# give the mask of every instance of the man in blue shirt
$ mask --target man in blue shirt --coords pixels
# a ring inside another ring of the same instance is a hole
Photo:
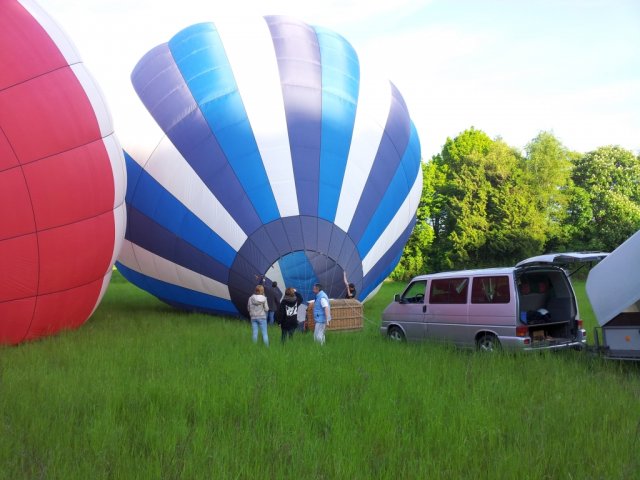
[[[325,330],[326,326],[331,320],[330,305],[328,297],[324,291],[322,285],[316,282],[313,287],[313,292],[316,296],[313,310],[315,326],[314,331],[314,340],[322,345],[325,343]]]

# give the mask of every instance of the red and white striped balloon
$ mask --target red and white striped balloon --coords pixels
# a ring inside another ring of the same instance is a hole
[[[122,150],[114,134],[109,113],[97,85],[87,71],[71,42],[56,23],[35,3],[29,0],[1,0],[0,5],[0,343],[15,344],[82,325],[94,311],[106,289],[115,259],[124,237],[126,175]]]

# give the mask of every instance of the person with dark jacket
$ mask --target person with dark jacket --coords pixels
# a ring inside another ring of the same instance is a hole
[[[267,318],[270,325],[274,325],[275,315],[278,310],[280,302],[282,298],[282,291],[277,287],[277,282],[273,281],[270,288],[265,288],[265,294],[267,298],[268,302],[268,306],[269,310]]]
[[[295,330],[298,326],[298,307],[303,302],[295,295],[296,291],[292,288],[287,288],[285,291],[285,295],[279,305],[276,315],[276,321],[280,326],[282,330],[282,335],[281,339],[284,344],[287,338],[291,339]]]

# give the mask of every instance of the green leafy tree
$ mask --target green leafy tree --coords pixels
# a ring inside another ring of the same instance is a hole
[[[435,193],[438,199],[431,211],[431,223],[434,228],[434,241],[429,252],[434,270],[442,270],[490,265],[507,264],[539,251],[546,240],[545,218],[538,208],[535,189],[527,183],[527,176],[522,168],[523,160],[520,154],[501,140],[492,140],[484,132],[471,128],[454,139],[448,139],[441,154],[434,157],[433,161],[444,180],[436,184]]]
[[[589,203],[582,198],[583,206],[579,210],[583,215],[589,212],[590,216],[582,231],[575,231],[573,239],[575,244],[591,250],[613,250],[630,236],[640,229],[640,159],[631,152],[616,146],[605,146],[597,149],[575,160],[572,176],[574,182],[585,194]]]
[[[552,133],[543,131],[528,143],[525,149],[526,155],[523,160],[523,168],[526,181],[536,194],[535,199],[536,207],[545,217],[542,227],[547,238],[546,250],[552,250],[561,249],[568,239],[567,234],[564,228],[569,198],[568,194],[571,186],[572,155]]]
[[[487,216],[489,220],[489,228],[486,242],[478,252],[477,265],[511,265],[524,258],[539,253],[546,240],[547,217],[537,201],[538,197],[537,189],[528,183],[528,177],[521,167],[523,159],[517,151],[501,141],[495,141],[485,160],[487,177],[492,187],[488,191]]]
[[[470,253],[485,243],[487,230],[486,211],[486,183],[482,161],[487,154],[493,142],[484,132],[471,128],[452,140],[448,138],[441,153],[431,160],[442,175],[441,181],[435,192],[438,197],[438,208],[433,208],[431,222],[434,227],[434,241],[430,254],[433,270],[449,270],[469,263]]]

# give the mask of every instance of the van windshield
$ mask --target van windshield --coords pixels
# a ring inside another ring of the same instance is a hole
[[[424,303],[425,292],[426,286],[426,280],[422,280],[411,283],[405,291],[400,299],[401,303]]]

